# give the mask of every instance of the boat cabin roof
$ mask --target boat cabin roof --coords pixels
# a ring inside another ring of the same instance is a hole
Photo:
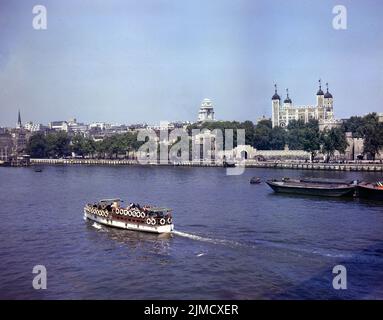
[[[115,199],[103,199],[98,202],[102,203],[117,202],[121,202],[121,199],[117,198]]]
[[[150,207],[146,209],[152,212],[169,212],[172,210],[168,208],[156,207]]]

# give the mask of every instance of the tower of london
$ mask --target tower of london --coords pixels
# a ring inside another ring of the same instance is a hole
[[[275,84],[275,92],[272,98],[272,126],[274,127],[278,126],[286,128],[291,120],[301,120],[306,123],[312,119],[318,120],[320,128],[330,127],[336,125],[337,121],[334,119],[333,106],[333,97],[328,88],[328,83],[326,83],[326,92],[322,92],[322,87],[321,80],[319,80],[319,89],[316,94],[316,105],[304,105],[302,106],[294,105],[291,98],[290,98],[288,89],[286,89],[286,97],[282,104],[281,99],[277,92],[277,87]]]

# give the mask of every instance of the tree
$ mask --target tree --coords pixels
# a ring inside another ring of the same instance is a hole
[[[42,158],[46,157],[47,153],[47,143],[45,135],[39,132],[32,135],[27,143],[26,151],[34,158]]]
[[[90,138],[86,138],[79,134],[76,135],[71,138],[71,149],[75,154],[83,157],[86,155],[92,155],[95,151],[95,142]]]
[[[127,132],[129,133],[117,134],[105,138],[101,141],[93,142],[85,140],[84,148],[89,148],[88,153],[92,153],[97,152],[99,156],[112,158],[113,157],[117,158],[120,154],[125,156],[128,151],[137,151],[144,142],[137,140],[138,133]]]
[[[376,113],[371,113],[363,117],[354,116],[347,120],[343,123],[342,128],[344,132],[352,132],[353,137],[358,138],[364,138],[364,154],[370,156],[373,160],[383,147],[383,133],[382,128],[383,124],[379,122],[378,117]]]
[[[347,132],[351,132],[354,138],[363,138],[364,136],[365,118],[358,116],[353,116],[343,122],[342,127],[342,131]]]
[[[270,134],[269,146],[271,150],[283,150],[285,146],[286,142],[286,130],[280,127],[275,127],[271,129]]]
[[[344,133],[341,128],[331,128],[330,130],[326,130],[322,133],[321,137],[322,147],[322,151],[327,157],[327,161],[332,157],[334,156],[335,151],[337,151],[341,153],[344,153],[347,147],[347,141]]]
[[[383,147],[383,124],[378,122],[378,117],[375,113],[365,115],[364,120],[364,125],[363,129],[364,139],[364,154],[370,155],[374,161],[377,153],[378,155]]]
[[[255,128],[254,123],[251,121],[246,121],[241,124],[241,126],[244,130],[245,128],[245,143],[248,145],[252,145],[254,144],[254,140]]]
[[[67,133],[63,131],[59,131],[59,132],[50,133],[46,136],[47,146],[47,155],[51,157],[62,157],[70,155],[70,139]]]
[[[190,137],[193,129],[198,129],[202,131],[203,129],[207,129],[211,131],[217,129],[222,131],[223,139],[223,145],[225,145],[225,129],[233,129],[233,147],[237,147],[237,129],[245,129],[245,144],[253,145],[254,141],[254,126],[253,122],[249,121],[242,122],[234,121],[215,121],[213,122],[209,122],[197,123],[187,126],[187,130]]]
[[[303,120],[291,120],[288,125],[287,128],[287,136],[286,141],[289,146],[290,150],[303,150],[304,148],[304,140],[306,125]]]
[[[311,154],[309,155],[313,160],[317,153],[320,149],[320,139],[319,124],[317,120],[311,119],[306,123],[302,120],[291,120],[287,128],[288,131],[286,139],[290,149],[295,150],[303,150]]]
[[[83,136],[79,134],[78,134],[73,137],[72,136],[71,145],[71,151],[80,156],[84,156],[84,140],[85,140]]]
[[[318,121],[314,120],[310,120],[307,124],[303,130],[303,138],[302,140],[303,150],[310,153],[311,162],[314,159],[317,153],[320,149],[320,141],[321,143],[320,137],[319,126]]]
[[[96,149],[95,142],[92,138],[85,138],[84,141],[83,146],[83,150],[84,154],[88,155],[92,157]]]
[[[270,145],[270,139],[272,128],[272,124],[270,120],[260,120],[255,127],[254,132],[253,146],[257,149],[262,150],[270,150],[271,146]]]

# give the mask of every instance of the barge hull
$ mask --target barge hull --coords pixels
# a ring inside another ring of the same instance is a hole
[[[327,188],[318,188],[302,187],[286,186],[282,186],[267,182],[267,183],[275,192],[280,193],[295,194],[315,196],[336,197],[348,197],[346,196],[352,197],[355,191],[354,187],[337,188],[333,189]]]
[[[383,190],[380,190],[372,188],[362,186],[358,186],[357,191],[358,189],[358,195],[360,198],[374,200],[383,201]]]

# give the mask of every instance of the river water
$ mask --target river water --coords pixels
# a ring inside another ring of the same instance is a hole
[[[331,172],[249,168],[240,176],[227,176],[223,168],[155,167],[128,166],[120,167],[85,166],[44,166],[42,172],[35,172],[33,168],[0,168],[0,262],[0,298],[21,299],[316,299],[383,298],[383,203],[356,200],[282,195],[274,194],[266,184],[250,185],[249,180],[253,175],[265,179],[277,177],[319,177],[376,180],[382,177],[377,173]],[[103,227],[95,228],[92,223],[83,220],[83,205],[107,197],[119,197],[129,202],[153,204],[172,208],[176,232],[169,237]],[[332,285],[333,277],[332,270],[335,265],[344,265],[347,271],[347,290],[335,290]],[[47,290],[35,290],[32,285],[34,265],[45,265],[47,272]]]

